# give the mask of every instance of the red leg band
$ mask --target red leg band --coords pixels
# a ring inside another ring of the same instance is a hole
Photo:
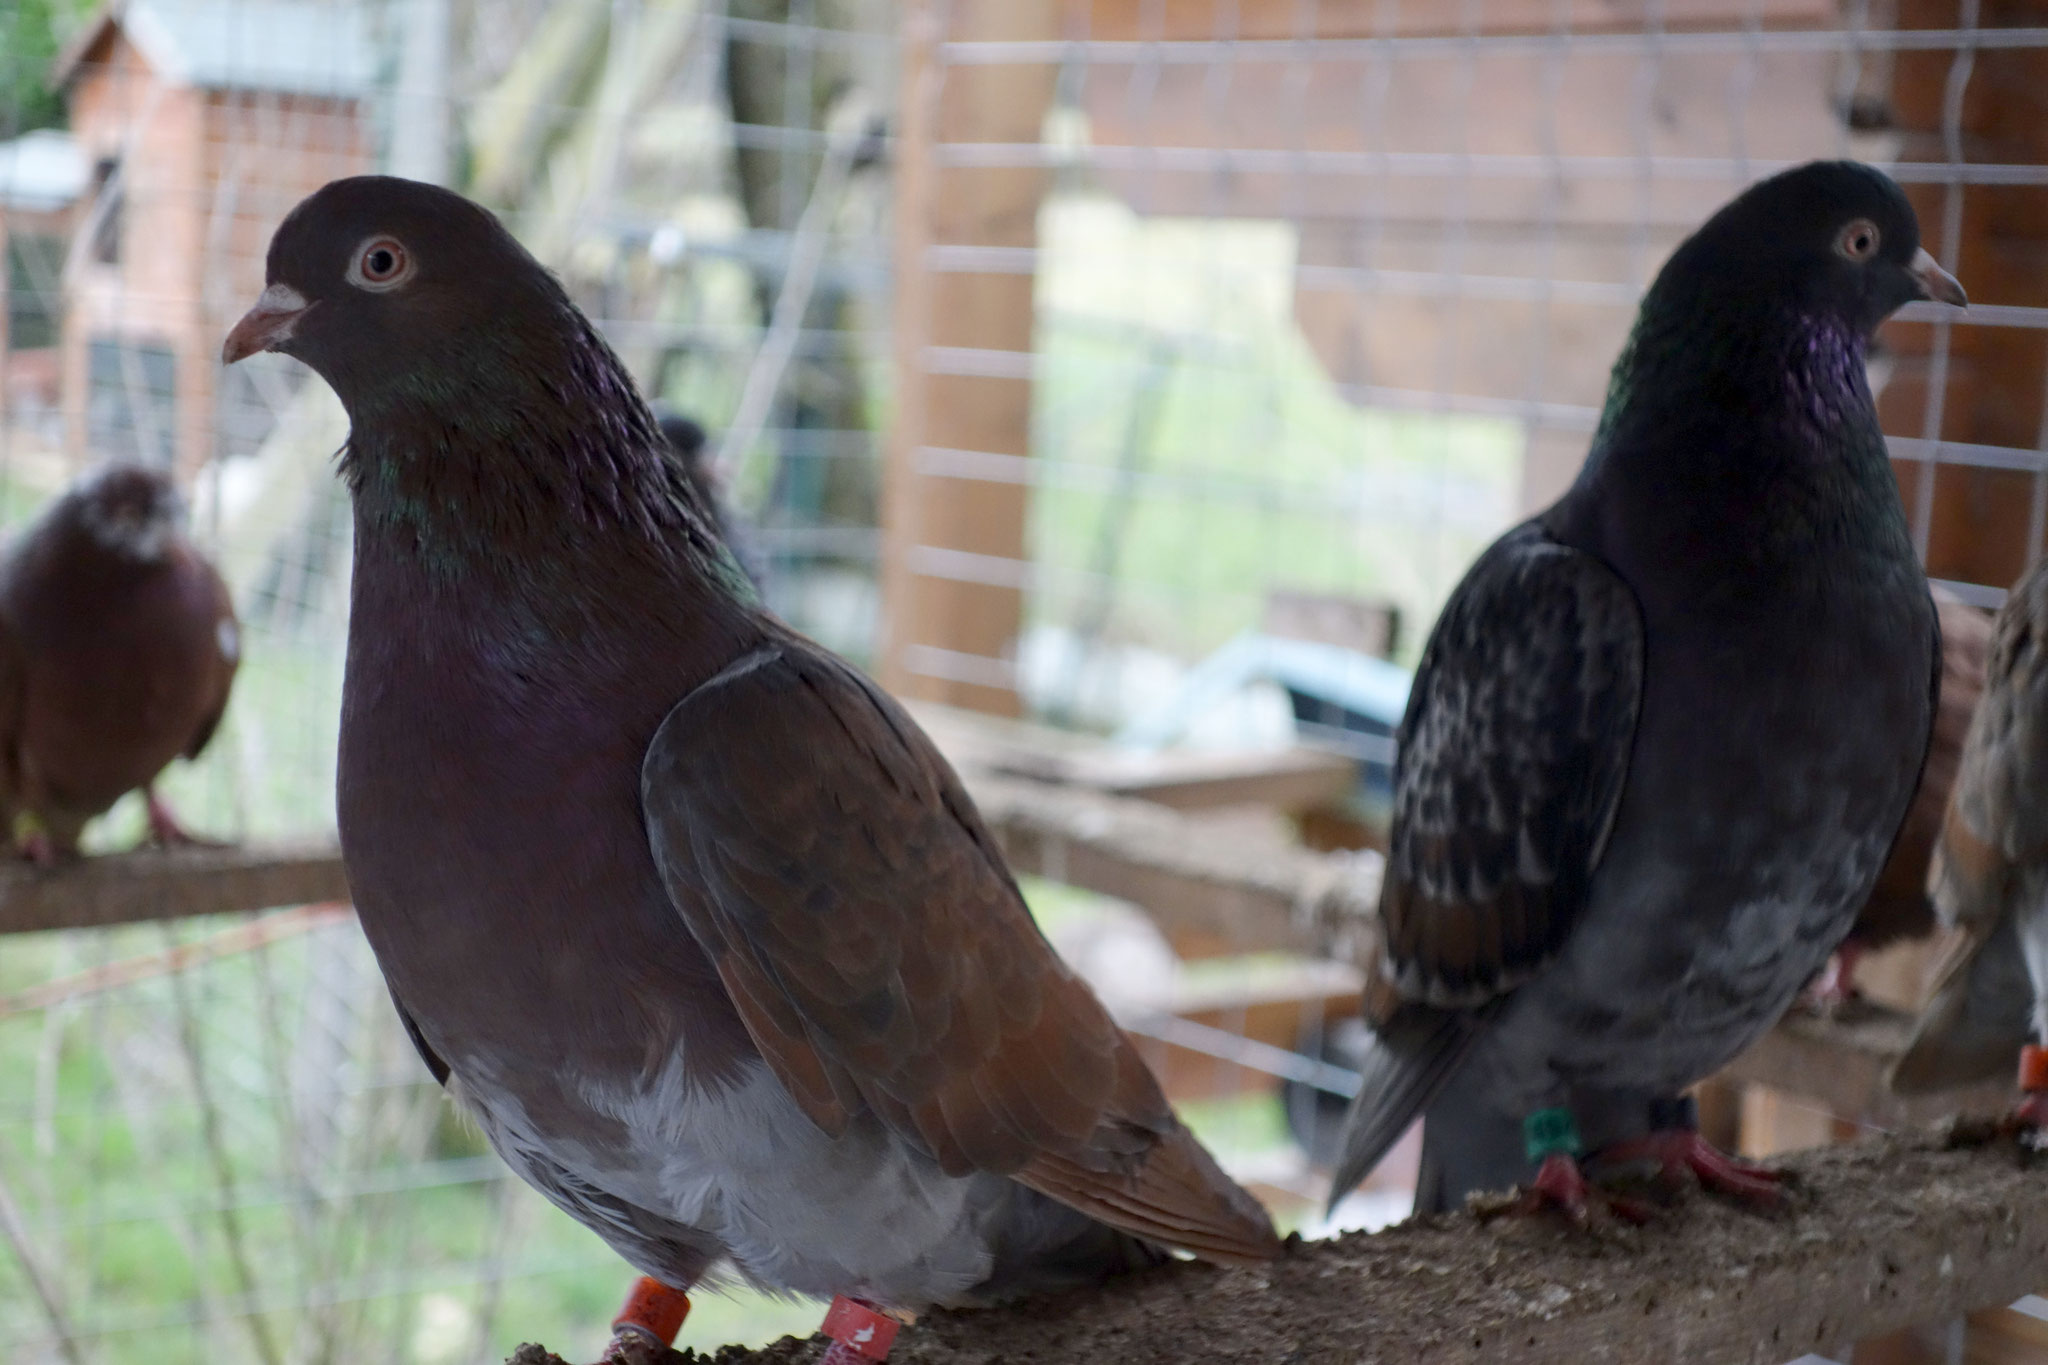
[[[856,1299],[841,1295],[833,1300],[820,1330],[835,1342],[823,1359],[831,1362],[878,1361],[886,1359],[900,1325],[895,1319]]]
[[[650,1277],[643,1276],[636,1281],[613,1325],[614,1333],[623,1328],[636,1329],[663,1345],[671,1347],[689,1313],[690,1305],[686,1294]]]

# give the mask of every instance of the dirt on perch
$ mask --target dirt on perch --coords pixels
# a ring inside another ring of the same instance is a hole
[[[1855,1339],[1988,1306],[2048,1286],[2048,1167],[1980,1123],[1823,1149],[1790,1158],[1791,1200],[1779,1215],[1758,1215],[1711,1196],[1693,1195],[1646,1228],[1607,1223],[1579,1233],[1552,1219],[1480,1219],[1469,1212],[1409,1221],[1382,1233],[1292,1245],[1286,1258],[1256,1271],[1178,1264],[1103,1287],[997,1311],[929,1313],[897,1338],[891,1365],[1025,1365],[1029,1362],[1119,1365],[1218,1360],[1295,1365],[1437,1362],[1734,1362],[1779,1365],[1810,1351],[1834,1352]],[[664,1354],[662,1365],[809,1365],[826,1344],[819,1336],[751,1350]],[[507,1365],[558,1365],[535,1347]]]

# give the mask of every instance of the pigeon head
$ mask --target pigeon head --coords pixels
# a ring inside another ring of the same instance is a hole
[[[1916,215],[1900,187],[1880,170],[1852,161],[1827,161],[1804,164],[1757,183],[1718,212],[1677,250],[1653,291],[1715,296],[1738,309],[1747,304],[1839,327],[1863,339],[1903,304],[1924,299],[1965,306],[1965,292],[1922,246]]]
[[[223,361],[231,364],[263,350],[295,356],[328,380],[356,422],[408,397],[429,406],[456,394],[517,387],[521,376],[578,346],[584,329],[559,284],[490,213],[450,190],[395,177],[363,176],[331,182],[298,205],[280,225],[269,247],[265,290],[225,340]]]
[[[55,524],[75,526],[97,546],[120,558],[146,564],[162,561],[185,528],[186,506],[169,475],[160,470],[130,463],[113,463],[101,467],[74,485],[54,504],[50,515]]]
[[[560,553],[570,546],[653,562],[682,554],[720,584],[744,581],[710,530],[710,513],[667,452],[663,437],[624,366],[556,280],[489,212],[446,189],[400,178],[367,175],[332,182],[305,199],[280,224],[269,247],[265,290],[225,340],[224,363],[269,350],[299,358],[329,383],[348,412],[352,431],[340,461],[362,525],[391,529],[448,575],[483,560],[524,565],[536,582],[543,561],[575,573]]]

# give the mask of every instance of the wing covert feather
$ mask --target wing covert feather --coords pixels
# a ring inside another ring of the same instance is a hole
[[[1503,537],[1479,559],[1447,604],[1425,650],[1399,735],[1393,833],[1382,897],[1379,979],[1367,994],[1368,1011],[1381,1022],[1404,1002],[1474,1008],[1511,990],[1555,955],[1574,923],[1618,810],[1641,701],[1644,649],[1640,610],[1629,588],[1597,558],[1558,543],[1532,522]]]
[[[711,957],[767,1063],[814,1122],[836,1135],[863,1109],[932,1156],[947,1174],[1004,1173],[1125,1229],[1222,1259],[1264,1257],[1277,1245],[1262,1213],[1201,1154],[1210,1184],[1189,1186],[1188,1138],[1129,1039],[1044,939],[955,773],[896,703],[832,656],[792,636],[751,654],[679,701],[657,733],[642,767],[643,812],[653,854],[672,903]]]

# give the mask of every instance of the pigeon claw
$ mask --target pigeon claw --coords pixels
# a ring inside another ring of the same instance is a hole
[[[1785,1196],[1780,1172],[1729,1157],[1690,1129],[1670,1129],[1608,1147],[1599,1154],[1603,1163],[1625,1164],[1647,1160],[1655,1163],[1662,1180],[1673,1186],[1696,1180],[1700,1187],[1727,1195],[1759,1209],[1772,1210],[1782,1207]]]
[[[147,843],[160,847],[226,847],[222,843],[193,835],[186,830],[165,802],[151,789],[145,789],[148,833]]]
[[[1646,1202],[1599,1188],[1587,1181],[1575,1157],[1556,1151],[1544,1159],[1533,1179],[1503,1212],[1510,1216],[1528,1217],[1550,1212],[1560,1213],[1576,1228],[1589,1229],[1597,1219],[1610,1216],[1636,1225],[1649,1221],[1655,1210]]]
[[[1862,1000],[1854,981],[1855,968],[1864,951],[1859,945],[1846,942],[1837,949],[1821,972],[1803,994],[1802,1002],[1808,1009],[1824,1018],[1832,1018]]]
[[[2029,1094],[2012,1112],[2008,1123],[2014,1128],[2020,1130],[2033,1129],[2048,1138],[2048,1092],[2035,1092]]]
[[[2018,1136],[2024,1145],[2037,1148],[2048,1145],[2048,1046],[2030,1044],[2022,1048],[2019,1063],[2019,1086],[2025,1097],[1999,1126],[2007,1133]]]

